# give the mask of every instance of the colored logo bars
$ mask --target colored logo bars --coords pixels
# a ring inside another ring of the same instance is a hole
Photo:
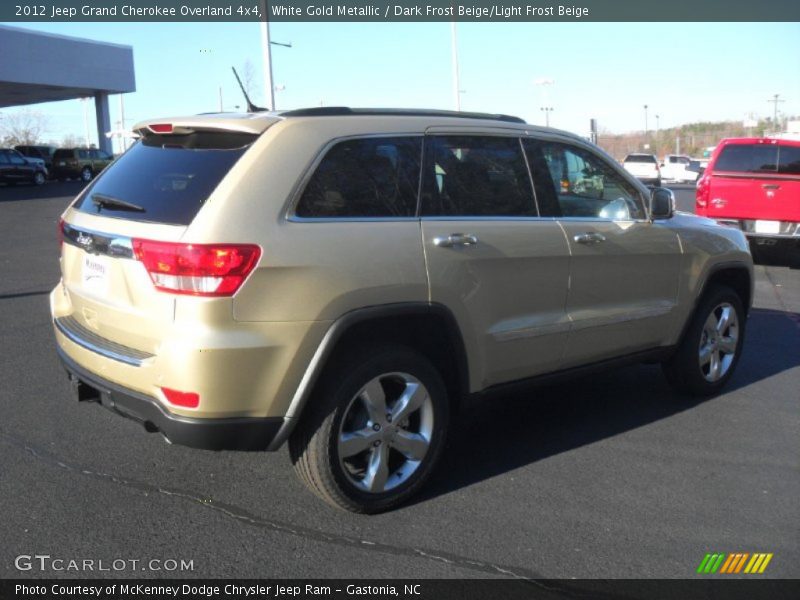
[[[740,573],[751,574],[757,574],[764,573],[767,566],[773,557],[773,553],[732,553],[728,554],[722,553],[707,553],[697,569],[697,573],[702,574],[713,574],[717,573],[726,574],[736,574]]]

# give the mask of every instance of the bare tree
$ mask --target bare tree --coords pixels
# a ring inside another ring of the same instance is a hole
[[[253,102],[257,103],[258,94],[256,76],[256,70],[250,59],[246,59],[242,67],[241,76],[242,84],[246,92]]]
[[[29,109],[23,109],[23,110],[11,112],[5,112],[0,119],[0,137],[4,146],[25,145],[33,145],[39,142],[43,133],[46,129],[48,124],[48,119],[41,112]]]
[[[64,148],[71,148],[80,147],[84,144],[84,140],[80,137],[76,135],[72,134],[65,134],[61,141],[60,146]]]

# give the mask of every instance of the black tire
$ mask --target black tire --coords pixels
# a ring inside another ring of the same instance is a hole
[[[80,177],[80,179],[85,182],[88,182],[92,180],[93,176],[92,170],[88,167],[86,167],[81,170]]]
[[[369,345],[348,353],[346,358],[331,365],[316,386],[297,428],[289,440],[290,456],[298,475],[314,493],[335,507],[359,513],[378,513],[395,508],[419,490],[431,474],[442,452],[449,422],[449,406],[446,388],[437,370],[426,358],[407,347],[392,345]],[[401,403],[392,404],[392,393],[410,389],[403,377],[410,377],[427,390],[423,407],[409,413],[402,422],[383,421],[383,428],[368,416],[364,395],[367,385],[377,381],[385,395],[386,413],[393,412]],[[427,423],[427,449],[419,462],[408,458],[394,446],[401,434],[423,436],[423,423]],[[367,442],[369,446],[355,454],[346,457],[342,444],[346,436],[355,437],[353,433],[367,432],[368,436],[392,436],[377,442]],[[370,491],[362,488],[378,477],[369,478],[370,470],[380,456],[386,456],[385,485],[376,484],[381,491]],[[354,419],[360,416],[362,420],[356,425]]]
[[[46,182],[46,178],[43,172],[38,172],[34,174],[33,183],[38,186],[42,185]]]
[[[661,365],[669,383],[676,391],[693,396],[711,396],[717,394],[726,384],[732,375],[740,358],[745,335],[746,318],[741,299],[734,290],[726,286],[719,285],[711,288],[706,292],[700,302],[674,355]],[[708,322],[713,312],[717,320],[726,306],[735,312],[735,331],[731,325],[719,332],[719,339],[711,340],[706,332]],[[711,354],[717,354],[717,363],[724,369],[716,379],[712,373],[713,358],[707,365],[702,365],[701,344],[703,349],[712,348]],[[731,352],[723,351],[723,343],[731,348],[730,342],[735,332],[735,340]]]

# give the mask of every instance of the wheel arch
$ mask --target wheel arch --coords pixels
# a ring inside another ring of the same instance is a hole
[[[450,310],[441,304],[421,302],[408,302],[368,307],[348,312],[336,320],[327,331],[313,356],[293,397],[282,427],[270,446],[269,450],[276,450],[287,440],[302,417],[312,392],[326,370],[335,365],[337,356],[346,351],[348,346],[377,341],[407,346],[425,356],[439,371],[446,385],[452,410],[456,411],[462,398],[469,392],[469,364],[465,346],[455,318]]]

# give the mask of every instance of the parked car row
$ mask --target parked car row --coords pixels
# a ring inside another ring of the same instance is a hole
[[[89,182],[114,160],[113,156],[103,150],[92,148],[59,148],[43,145],[19,145],[11,149],[0,149],[0,181],[10,184],[21,182],[30,182],[40,185],[45,183],[46,179],[54,179],[61,181],[68,179],[79,179],[85,182]]]

